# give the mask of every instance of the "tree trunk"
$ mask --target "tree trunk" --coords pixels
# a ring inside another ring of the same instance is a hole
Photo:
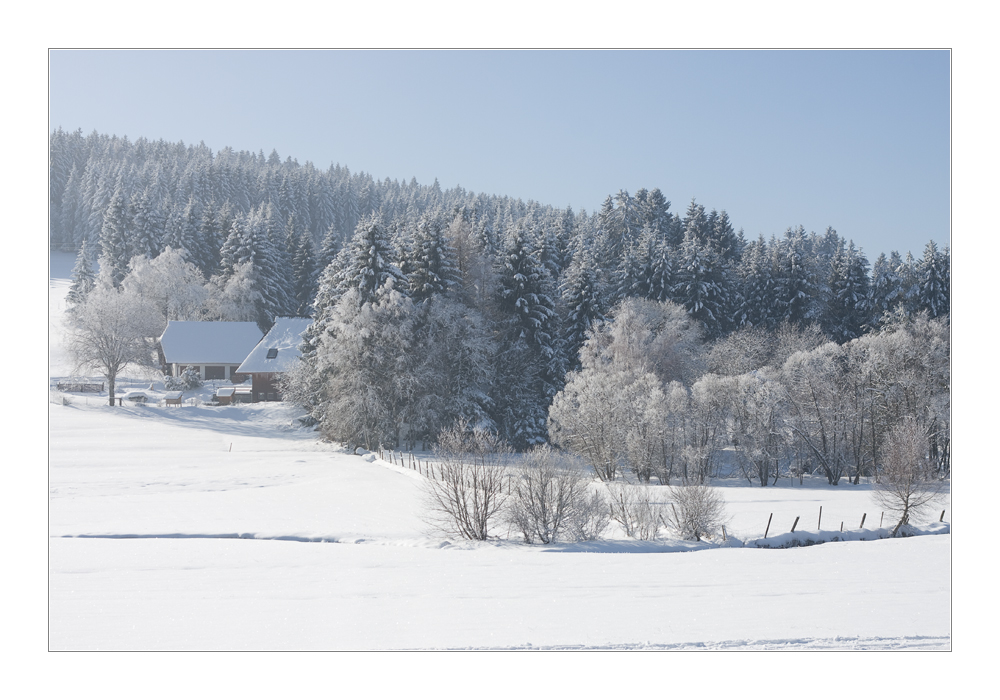
[[[109,405],[113,407],[115,404],[115,384],[116,376],[113,374],[109,374],[107,378],[108,379],[109,395]]]

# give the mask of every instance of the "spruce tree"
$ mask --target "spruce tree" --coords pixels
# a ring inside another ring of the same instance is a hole
[[[852,241],[847,247],[837,250],[832,260],[828,285],[829,293],[824,316],[824,329],[837,343],[843,343],[860,336],[870,317],[868,304],[870,295],[868,272],[868,263],[863,254],[856,250]]]
[[[690,231],[686,233],[680,252],[673,295],[673,301],[683,306],[689,315],[701,323],[708,337],[718,337],[729,329],[730,324],[728,311],[731,301],[730,286],[726,277],[726,270],[714,248],[702,244]]]
[[[421,218],[416,230],[412,249],[408,256],[406,271],[409,283],[410,296],[416,302],[422,302],[434,295],[444,294],[461,280],[455,257],[455,251],[443,233],[438,221]]]
[[[881,253],[872,267],[872,277],[869,289],[869,306],[871,322],[878,325],[886,313],[894,310],[903,300],[903,291],[901,281],[898,274],[898,269],[902,263],[901,257],[897,251],[892,251],[890,258],[886,258],[885,254]]]
[[[92,254],[85,238],[77,256],[71,275],[72,282],[66,296],[66,300],[69,305],[75,306],[82,302],[96,285],[96,276],[93,270],[91,260]]]
[[[946,253],[939,252],[935,243],[932,239],[926,244],[923,256],[916,266],[916,274],[918,290],[917,295],[917,305],[919,310],[927,310],[932,319],[949,313],[950,284],[949,257]]]
[[[128,212],[121,186],[115,189],[104,214],[100,237],[101,247],[101,267],[102,275],[106,275],[110,283],[117,288],[128,273],[128,265],[131,258]]]

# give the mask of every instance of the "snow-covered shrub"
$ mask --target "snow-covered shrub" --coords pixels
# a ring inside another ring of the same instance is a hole
[[[702,484],[670,487],[669,492],[672,504],[664,510],[666,524],[681,538],[687,540],[700,541],[704,538],[714,536],[726,521],[725,502],[718,489]]]
[[[166,390],[170,391],[195,389],[201,387],[203,383],[197,370],[190,366],[182,372],[180,376],[176,377],[168,375],[164,376],[163,382]]]
[[[470,429],[466,423],[461,421],[440,434],[436,454],[441,463],[433,478],[427,482],[427,523],[447,534],[473,540],[486,540],[501,514],[508,496],[505,492],[508,483],[507,461],[510,449],[494,434],[480,429]]]
[[[577,502],[577,506],[567,524],[570,539],[574,541],[590,541],[600,539],[606,531],[611,521],[610,506],[603,490],[598,488],[590,488],[586,494]]]
[[[628,537],[643,540],[656,540],[661,526],[665,521],[665,504],[658,501],[654,489],[646,485],[636,486],[619,482],[606,484],[610,503],[610,518],[620,525]]]
[[[608,519],[606,505],[595,501],[588,489],[588,480],[580,470],[570,463],[568,458],[555,452],[548,446],[541,446],[530,452],[524,464],[516,471],[506,514],[507,521],[521,533],[526,543],[550,543],[560,540],[597,539],[606,527]],[[604,525],[600,525],[602,514]]]

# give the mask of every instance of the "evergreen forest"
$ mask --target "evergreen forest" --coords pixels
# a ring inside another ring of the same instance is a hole
[[[806,232],[801,226],[749,241],[724,210],[693,201],[676,206],[657,188],[610,194],[590,212],[428,184],[376,178],[337,164],[324,169],[273,153],[253,152],[54,130],[50,136],[50,246],[77,255],[69,301],[80,306],[98,286],[156,301],[162,327],[169,319],[255,321],[265,332],[279,315],[312,317],[299,370],[286,379],[286,395],[302,404],[327,438],[371,448],[429,442],[457,421],[488,428],[519,450],[551,441],[582,455],[608,479],[625,470],[640,481],[711,478],[723,447],[737,452],[744,477],[764,484],[791,470],[821,471],[835,484],[843,476],[857,478],[877,461],[883,436],[906,416],[919,419],[930,441],[933,459],[947,474],[950,430],[950,250],[929,240],[918,257],[892,250],[873,260],[833,229]]]

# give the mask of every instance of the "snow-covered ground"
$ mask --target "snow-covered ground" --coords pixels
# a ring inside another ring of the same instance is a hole
[[[661,649],[811,649],[949,649],[951,645],[951,534],[934,534],[897,540],[845,541],[788,549],[695,547],[675,542],[639,544],[614,532],[598,545],[525,546],[513,540],[480,545],[447,539],[429,529],[423,520],[423,477],[408,469],[347,454],[298,426],[296,407],[278,403],[224,407],[106,406],[106,398],[73,394],[66,405],[56,399],[49,407],[49,648],[54,649]],[[762,537],[772,512],[769,540],[788,532],[798,515],[797,536],[816,532],[820,505],[825,536],[843,529],[858,535],[863,512],[866,532],[875,537],[879,518],[866,485],[829,487],[824,480],[806,479],[763,489],[733,479],[722,483],[731,518],[729,534],[749,542]],[[50,286],[50,375],[58,378],[72,373],[59,322],[67,280],[55,277]],[[149,376],[124,381],[121,388],[149,388]],[[949,532],[936,522],[941,509],[926,523],[928,531]]]

